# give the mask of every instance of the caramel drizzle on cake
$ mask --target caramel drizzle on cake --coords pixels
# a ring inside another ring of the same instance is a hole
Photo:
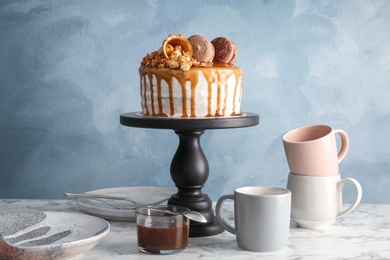
[[[207,67],[209,68],[194,67],[187,71],[175,70],[163,68],[146,67],[142,66],[138,69],[141,77],[141,94],[146,110],[142,113],[147,116],[155,116],[166,117],[175,115],[174,93],[172,83],[174,78],[178,81],[181,87],[182,118],[193,117],[199,117],[196,113],[196,90],[199,80],[199,70],[204,75],[208,85],[208,93],[207,100],[208,104],[206,117],[220,117],[225,116],[226,106],[229,91],[228,80],[233,73],[235,74],[235,81],[233,103],[233,111],[229,116],[236,116],[241,114],[235,113],[236,101],[236,95],[241,96],[242,86],[240,82],[242,75],[241,69],[236,67],[230,66],[226,69],[222,67]],[[168,89],[170,111],[163,111],[162,83],[162,79],[166,82]],[[216,83],[217,87],[216,107],[214,112],[212,108],[213,92],[213,83]],[[188,103],[187,82],[190,82],[190,104]],[[150,104],[147,104],[148,101],[146,92],[150,91]],[[155,100],[155,88],[157,91],[157,100]],[[189,104],[190,106],[190,115],[187,114]],[[154,86],[153,76],[155,77],[156,86]],[[147,83],[146,77],[148,77],[149,87]],[[159,111],[154,111],[156,106]]]

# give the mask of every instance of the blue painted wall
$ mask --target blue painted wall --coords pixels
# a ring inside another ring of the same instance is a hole
[[[204,190],[214,200],[237,187],[249,185],[285,186],[288,170],[281,139],[284,133],[297,127],[314,124],[325,124],[344,129],[350,136],[350,151],[340,166],[342,176],[356,178],[363,186],[363,203],[390,203],[390,148],[390,1],[306,1],[139,1],[2,1],[0,7],[0,198],[63,198],[62,191],[76,191],[83,192],[100,188],[130,186],[174,186],[169,174],[170,162],[179,142],[173,131],[132,128],[119,125],[119,114],[140,110],[138,67],[143,56],[159,48],[162,40],[170,34],[201,34],[211,39],[220,36],[229,37],[239,48],[239,57],[237,63],[244,70],[242,110],[258,113],[262,119],[260,125],[250,128],[206,131],[201,140],[204,152],[208,156],[211,171]],[[346,202],[352,202],[353,191],[346,188]]]

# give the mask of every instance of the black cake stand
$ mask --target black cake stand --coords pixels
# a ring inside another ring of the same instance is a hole
[[[178,189],[177,193],[172,195],[168,202],[169,205],[174,205],[183,206],[201,213],[207,218],[208,222],[203,224],[191,221],[190,232],[190,237],[199,237],[215,235],[223,232],[224,230],[217,220],[212,209],[212,202],[208,195],[201,192],[201,190],[208,178],[209,172],[209,167],[207,159],[200,145],[200,136],[208,129],[220,129],[237,128],[254,126],[259,124],[259,115],[252,113],[244,113],[240,116],[225,118],[171,118],[161,118],[145,116],[141,115],[139,111],[120,115],[120,123],[125,126],[145,128],[164,129],[170,129],[175,131],[179,138],[179,143],[178,148],[171,162],[170,171],[171,177],[173,181]]]

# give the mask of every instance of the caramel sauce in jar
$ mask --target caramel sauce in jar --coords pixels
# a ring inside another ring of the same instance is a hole
[[[188,244],[188,240],[189,226],[185,225],[178,227],[168,227],[164,225],[153,227],[146,227],[141,225],[137,225],[137,231],[138,245],[139,247],[151,250],[172,250],[176,249],[185,248]]]
[[[165,208],[173,206],[165,206],[164,205],[163,210],[155,211],[153,209],[143,208],[137,209],[136,213],[137,219],[137,237],[139,250],[146,253],[159,254],[168,254],[180,252],[186,248],[188,244],[189,234],[189,219],[182,214],[174,212],[175,213],[166,212],[164,213]],[[174,206],[174,210],[183,208]]]

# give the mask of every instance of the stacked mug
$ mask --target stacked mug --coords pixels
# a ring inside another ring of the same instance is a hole
[[[347,133],[340,129],[335,129],[326,125],[314,125],[295,129],[287,133],[283,137],[283,143],[286,156],[290,170],[287,183],[287,189],[291,191],[291,218],[296,222],[299,227],[314,229],[323,229],[327,227],[337,219],[345,215],[354,209],[360,202],[362,195],[362,191],[361,186],[358,181],[352,178],[347,178],[341,179],[339,171],[339,164],[344,158],[347,153],[349,145],[349,141]],[[346,182],[352,183],[356,190],[356,195],[355,200],[349,208],[343,210],[342,197],[342,190]],[[340,148],[338,149],[335,135],[339,135],[341,140]]]

